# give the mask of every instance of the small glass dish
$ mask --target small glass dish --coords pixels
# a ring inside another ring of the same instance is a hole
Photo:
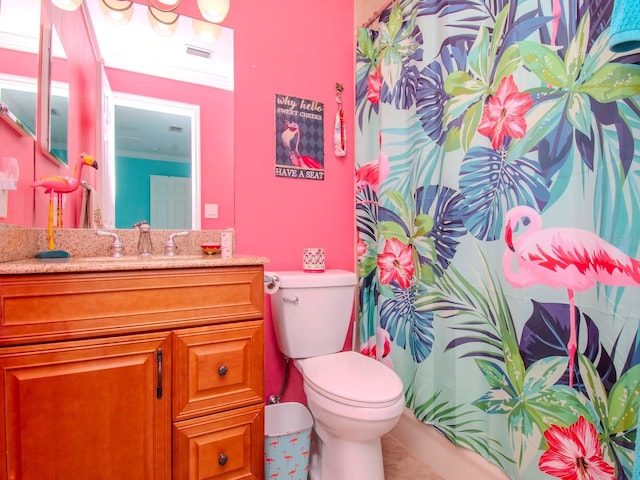
[[[201,248],[203,253],[209,255],[217,254],[221,252],[221,244],[218,242],[209,242],[201,244]]]

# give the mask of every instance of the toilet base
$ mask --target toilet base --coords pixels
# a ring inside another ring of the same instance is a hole
[[[384,480],[384,471],[380,438],[365,440],[346,440],[333,435],[316,422],[313,431],[309,470],[309,480],[352,480],[356,479],[379,480]]]

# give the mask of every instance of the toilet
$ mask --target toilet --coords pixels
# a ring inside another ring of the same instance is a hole
[[[309,475],[310,480],[351,480],[355,479],[384,480],[384,476],[380,438],[396,425],[405,406],[402,381],[391,369],[376,360],[353,351],[341,351],[349,329],[357,280],[356,273],[341,270],[327,270],[323,272],[284,271],[268,273],[277,278],[277,286],[272,293],[271,306],[274,327],[279,347],[285,356],[291,359],[301,374],[309,408],[314,420],[314,433],[311,448]]]

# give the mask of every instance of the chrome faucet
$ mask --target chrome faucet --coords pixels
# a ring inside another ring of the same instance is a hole
[[[166,243],[165,244],[165,256],[175,256],[176,254],[177,247],[175,243],[175,237],[181,236],[185,236],[190,232],[186,231],[181,231],[183,232],[178,232],[170,234]]]
[[[151,234],[150,236],[151,227],[146,221],[142,221],[135,224],[134,227],[138,228],[139,232],[138,249],[138,256],[151,256],[153,247],[152,248]]]
[[[110,247],[111,257],[122,257],[124,252],[124,245],[122,241],[121,241],[116,233],[101,230],[97,230],[96,232],[98,236],[110,236],[114,239]]]

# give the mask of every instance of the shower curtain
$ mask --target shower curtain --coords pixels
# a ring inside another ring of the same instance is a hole
[[[383,362],[399,374],[404,383],[406,403],[418,419],[439,429],[451,442],[475,451],[502,469],[512,479],[631,479],[640,399],[640,191],[640,51],[617,54],[608,49],[612,0],[403,0],[382,14],[377,32],[359,28],[356,81],[356,212],[358,236],[360,351]]]

